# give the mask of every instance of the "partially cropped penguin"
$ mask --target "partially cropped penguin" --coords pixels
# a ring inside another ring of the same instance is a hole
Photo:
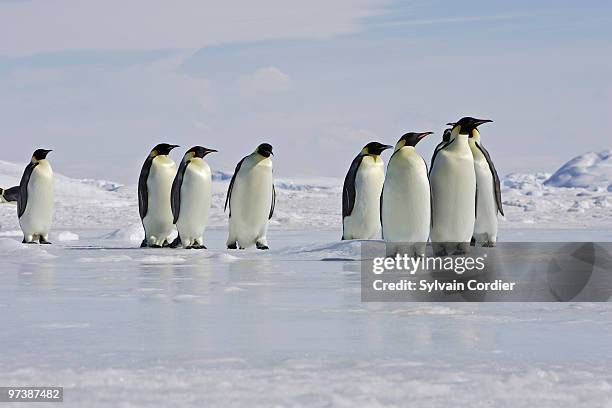
[[[424,256],[426,243],[429,237],[431,216],[431,195],[426,162],[417,152],[415,148],[418,143],[433,132],[414,133],[410,132],[402,136],[397,143],[388,164],[381,199],[381,209],[380,215],[382,227],[382,237],[387,243],[388,255],[394,255],[400,251],[409,255]]]
[[[384,151],[393,147],[377,142],[369,142],[353,160],[344,181],[342,200],[343,233],[342,240],[361,239],[374,239],[379,237],[381,227],[380,218],[380,198],[385,178],[384,163],[380,155]]]
[[[239,248],[244,249],[255,244],[258,249],[265,250],[270,249],[266,238],[268,223],[274,212],[276,196],[273,179],[271,155],[273,155],[271,144],[265,143],[259,145],[254,152],[240,160],[231,179],[225,203],[225,209],[229,208],[229,233],[227,243],[227,249],[234,249]]]
[[[51,150],[39,149],[34,152],[30,162],[25,169],[19,187],[19,193],[17,197],[17,206],[19,221],[24,236],[23,243],[30,243],[51,244],[48,240],[48,236],[52,221],[54,205],[54,175],[50,164],[46,157]]]
[[[200,146],[196,146],[188,150],[184,156],[172,185],[171,198],[171,204],[173,216],[173,221],[178,231],[178,236],[173,246],[176,246],[180,241],[185,249],[205,249],[203,238],[204,229],[207,226],[212,197],[212,188],[211,171],[209,166],[204,159],[207,154],[218,151]]]
[[[465,117],[454,124],[449,141],[435,153],[432,159],[430,175],[432,194],[432,226],[430,237],[434,247],[434,254],[439,255],[465,253],[471,240],[474,229],[476,210],[476,180],[473,155],[469,146],[468,139],[473,129],[489,120],[477,119],[470,117]]]
[[[171,187],[177,171],[175,162],[169,156],[170,151],[179,146],[163,143],[153,148],[144,163],[140,174],[138,187],[139,211],[145,232],[145,238],[140,246],[162,247],[169,244],[169,237],[173,231],[173,215],[171,207]]]
[[[473,155],[477,189],[477,209],[472,244],[478,243],[484,246],[491,247],[496,246],[498,225],[497,212],[504,216],[502,205],[500,180],[489,153],[481,143],[479,130],[475,128],[471,132],[470,137],[468,141]]]
[[[4,189],[0,188],[0,203],[7,203],[16,204],[18,199],[20,186],[15,186],[7,189]]]

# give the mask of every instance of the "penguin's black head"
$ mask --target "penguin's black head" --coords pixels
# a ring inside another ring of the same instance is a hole
[[[159,155],[167,155],[171,152],[170,151],[179,146],[165,143],[161,143],[154,147],[152,151],[151,152],[151,157],[155,157]]]
[[[270,144],[266,143],[261,143],[257,148],[256,152],[261,155],[267,158],[273,155],[272,147]]]
[[[484,119],[478,119],[471,117],[464,117],[453,125],[453,129],[460,125],[459,133],[471,135],[473,130],[482,124],[492,122],[492,120]]]
[[[47,157],[48,153],[52,151],[53,150],[41,149],[37,149],[33,154],[32,159],[36,161],[43,160]]]
[[[186,154],[189,155],[193,155],[190,157],[195,157],[202,158],[206,156],[208,154],[213,152],[217,152],[217,150],[213,149],[206,148],[201,146],[195,146],[188,150]]]
[[[452,132],[452,128],[448,128],[444,130],[443,137],[443,142],[447,142],[450,141],[451,136]],[[454,123],[450,123],[446,125],[450,125],[454,127]]]
[[[416,146],[417,143],[427,136],[431,134],[433,134],[433,132],[420,132],[422,133],[414,132],[410,132],[405,134],[399,139],[398,143],[404,142],[403,146]]]
[[[394,146],[387,145],[377,142],[369,142],[362,150],[362,154],[378,156],[379,155],[385,150],[392,148]]]

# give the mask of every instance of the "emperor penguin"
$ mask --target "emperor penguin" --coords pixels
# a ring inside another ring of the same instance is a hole
[[[208,221],[212,198],[212,186],[211,171],[209,166],[204,159],[207,154],[218,151],[200,146],[195,146],[186,152],[173,181],[171,193],[171,205],[173,216],[173,221],[178,231],[177,242],[172,244],[175,246],[180,241],[185,249],[205,249],[203,238],[203,233]]]
[[[19,195],[19,191],[20,187],[19,186],[15,186],[7,189],[4,189],[0,188],[0,203],[5,203],[16,204]]]
[[[265,250],[270,249],[266,238],[268,223],[274,212],[276,196],[273,180],[272,163],[271,157],[273,154],[271,145],[267,143],[261,143],[254,152],[240,160],[230,182],[225,204],[225,209],[229,208],[229,232],[227,243],[227,249],[244,249],[255,244],[258,249]]]
[[[491,121],[469,117],[464,117],[453,125],[449,141],[434,154],[431,165],[430,176],[432,192],[432,226],[430,237],[434,247],[434,255],[461,254],[466,252],[473,234],[476,214],[476,177],[474,169],[474,160],[468,141],[471,131],[481,124]]]
[[[492,247],[496,246],[498,225],[497,212],[504,216],[501,195],[500,180],[492,160],[489,153],[482,144],[480,138],[480,134],[477,128],[473,128],[471,132],[468,142],[473,155],[477,189],[477,206],[476,217],[472,241],[473,246],[477,243],[488,247]]]
[[[171,187],[177,171],[175,162],[169,156],[170,151],[179,146],[163,143],[154,147],[145,161],[141,170],[138,187],[139,209],[140,216],[145,232],[145,238],[140,247],[150,246],[158,248],[168,244],[168,240],[173,230],[173,215],[171,205]]]
[[[381,227],[380,216],[380,199],[385,177],[383,160],[380,156],[382,152],[393,147],[376,142],[369,142],[353,160],[344,181],[342,200],[343,231],[342,240],[363,239],[375,239],[379,237]]]
[[[50,164],[46,157],[51,150],[41,149],[37,149],[33,154],[30,162],[25,169],[19,185],[19,193],[17,197],[17,206],[19,222],[24,235],[23,243],[30,243],[51,244],[48,240],[48,234],[52,223],[54,204],[54,178],[52,169]]]
[[[382,227],[382,237],[387,243],[388,255],[394,256],[402,246],[402,252],[417,256],[424,256],[431,225],[431,195],[426,161],[415,150],[417,143],[434,132],[425,132],[419,133],[411,132],[403,135],[396,144],[394,152],[389,160],[380,202],[380,215]]]

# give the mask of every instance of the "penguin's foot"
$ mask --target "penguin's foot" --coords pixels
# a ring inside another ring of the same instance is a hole
[[[496,242],[493,242],[489,241],[485,243],[484,242],[483,247],[496,247]]]
[[[194,249],[207,249],[207,247],[201,244],[196,244],[191,247]]]
[[[40,244],[46,244],[48,245],[52,243],[50,242],[44,238],[41,237],[39,241]]]
[[[236,243],[232,243],[234,244],[227,244],[227,249],[237,249],[237,247]]]
[[[144,248],[149,246],[148,245],[146,238],[141,242],[140,248]]]
[[[22,243],[27,244],[37,244],[37,242],[32,240],[33,241],[26,241],[25,238],[22,242]]]
[[[165,248],[171,247],[172,244],[170,243],[166,240],[162,243],[162,247]]]
[[[172,248],[177,248],[181,243],[180,237],[177,236],[173,242],[169,244],[169,247]]]
[[[153,244],[149,246],[152,248],[162,248],[162,245],[157,244]]]
[[[188,245],[189,246],[185,246],[184,249],[190,250],[188,249],[194,249],[194,246]]]
[[[269,250],[269,249],[268,245],[261,243],[257,242],[256,244],[256,248],[260,250]]]

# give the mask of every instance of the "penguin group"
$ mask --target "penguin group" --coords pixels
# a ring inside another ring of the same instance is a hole
[[[203,235],[208,222],[212,198],[212,185],[211,170],[204,157],[218,150],[195,145],[185,153],[177,169],[175,162],[169,157],[169,152],[180,146],[162,143],[153,148],[142,166],[138,186],[139,211],[145,234],[141,247],[169,247],[174,248],[181,246],[186,249],[205,249]],[[254,152],[240,160],[230,182],[224,209],[229,208],[229,234],[227,242],[227,249],[244,249],[254,245],[261,250],[269,249],[266,236],[268,221],[273,215],[275,203],[275,192],[272,173],[272,146],[267,143],[261,143]],[[170,241],[175,226],[178,233],[176,239]]]
[[[345,178],[342,197],[343,239],[374,239],[380,237],[388,243],[388,252],[394,254],[400,251],[416,256],[424,256],[427,242],[431,240],[435,255],[464,254],[469,245],[495,246],[497,239],[497,214],[503,214],[499,177],[490,155],[482,144],[478,127],[492,120],[464,117],[458,121],[447,124],[451,127],[444,131],[443,138],[434,150],[429,168],[423,158],[416,150],[416,145],[433,132],[410,132],[403,135],[395,145],[385,173],[381,152],[393,147],[377,142],[368,143],[354,159]]]
[[[204,157],[218,150],[195,145],[185,153],[178,167],[168,154],[179,145],[162,143],[155,146],[147,156],[142,166],[138,183],[138,201],[139,213],[145,235],[140,247],[160,248],[165,247],[175,248],[181,246],[186,249],[205,249],[204,232],[208,222],[212,199],[212,181],[211,170]],[[272,163],[273,147],[267,143],[262,143],[249,155],[240,160],[231,179],[225,205],[229,212],[229,234],[227,242],[227,249],[244,249],[254,245],[261,250],[269,249],[266,236],[268,223],[274,212],[276,196],[272,177]],[[54,199],[54,181],[52,169],[47,157],[51,150],[37,149],[24,171],[19,185],[6,189],[0,189],[0,202],[16,204],[19,221],[24,237],[23,243],[50,244],[48,237],[53,217]],[[171,241],[175,228],[179,235]]]
[[[495,246],[497,239],[497,213],[503,215],[500,181],[490,155],[482,144],[478,126],[493,121],[465,116],[445,130],[441,141],[434,150],[429,168],[416,149],[417,144],[434,132],[410,132],[403,135],[394,146],[372,141],[364,146],[352,162],[344,181],[342,196],[342,240],[383,238],[391,252],[406,251],[415,256],[425,256],[426,243],[431,240],[435,255],[463,254],[469,245]],[[212,199],[212,171],[204,158],[217,150],[196,145],[185,152],[178,167],[169,155],[178,145],[160,143],[150,151],[142,166],[138,183],[138,208],[145,235],[140,247],[205,249],[204,234],[208,222]],[[274,212],[276,200],[272,167],[273,147],[263,142],[252,153],[239,160],[229,184],[224,208],[229,214],[228,249],[255,247],[262,250],[270,249],[266,238],[268,223]],[[54,198],[53,171],[47,157],[51,150],[37,149],[23,172],[19,186],[0,190],[0,202],[16,204],[19,221],[23,234],[23,243],[50,244],[48,238],[53,216]],[[381,156],[383,151],[393,149],[386,170]],[[175,229],[178,235],[172,239]]]

